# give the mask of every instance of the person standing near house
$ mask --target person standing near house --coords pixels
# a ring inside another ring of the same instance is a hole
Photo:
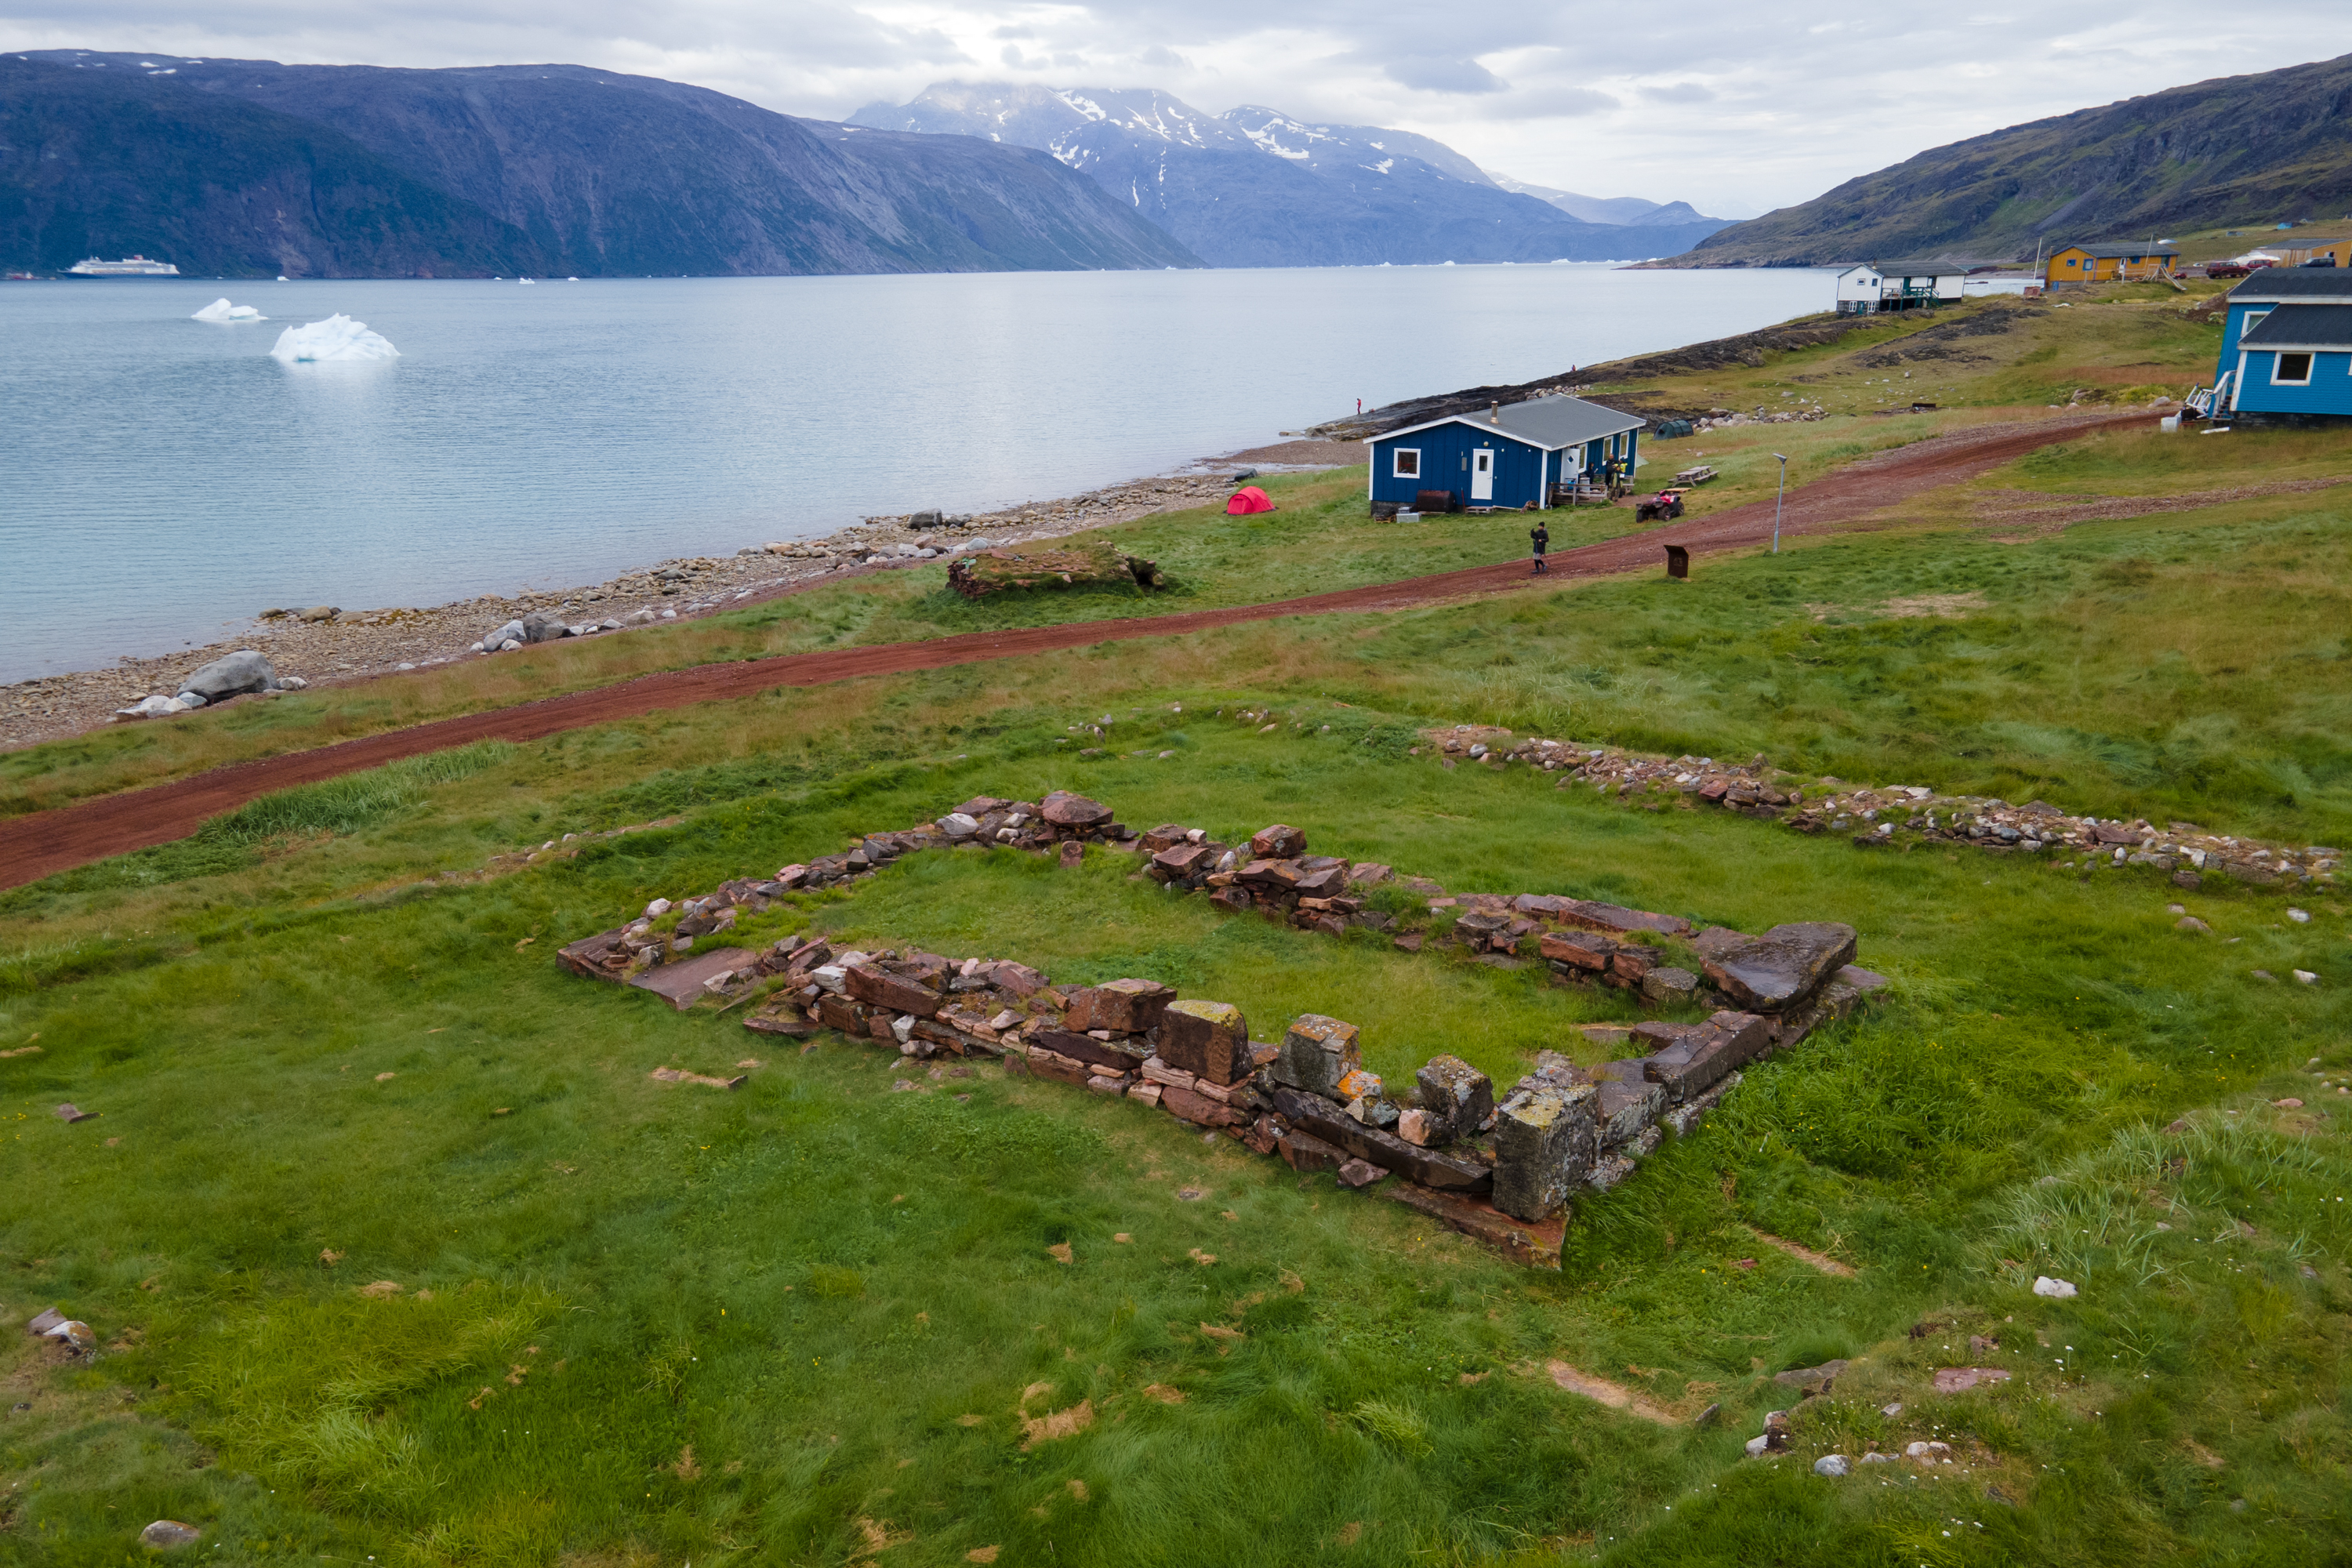
[[[1549,532],[1543,522],[1539,520],[1530,532],[1533,564],[1531,575],[1547,574],[1546,556],[1549,543]]]

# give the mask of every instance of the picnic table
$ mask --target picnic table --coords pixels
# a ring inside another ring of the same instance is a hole
[[[1705,484],[1720,476],[1712,465],[1700,465],[1676,472],[1675,479],[1676,486],[1690,487]]]

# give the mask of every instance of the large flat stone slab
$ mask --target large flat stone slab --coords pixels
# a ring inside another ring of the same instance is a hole
[[[648,969],[626,983],[667,999],[676,1009],[684,1011],[707,994],[704,982],[720,973],[748,966],[755,957],[750,951],[732,948],[721,948]]]
[[[1802,1005],[1856,954],[1856,934],[1852,927],[1836,922],[1798,922],[1773,927],[1758,939],[1727,950],[1705,962],[1707,980],[1745,1008],[1757,1013],[1780,1013]]]

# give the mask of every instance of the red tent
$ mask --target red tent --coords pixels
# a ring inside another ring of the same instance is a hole
[[[1226,509],[1227,515],[1243,515],[1272,511],[1276,509],[1265,491],[1257,486],[1247,486],[1236,492],[1229,500]]]

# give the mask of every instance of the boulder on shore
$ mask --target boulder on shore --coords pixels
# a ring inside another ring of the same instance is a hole
[[[279,683],[273,663],[267,656],[255,649],[239,649],[203,666],[180,682],[179,692],[183,700],[192,692],[210,703],[230,696],[274,689]]]
[[[1107,543],[1042,547],[1020,551],[1002,548],[960,553],[949,562],[949,585],[966,597],[978,598],[1010,589],[1056,589],[1066,586],[1126,586],[1150,589],[1166,586],[1166,580],[1154,563],[1124,554]]]

